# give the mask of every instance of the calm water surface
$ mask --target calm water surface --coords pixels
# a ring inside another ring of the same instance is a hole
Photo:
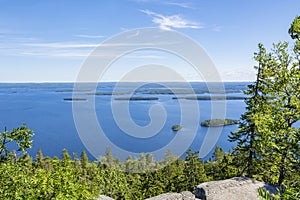
[[[63,148],[67,148],[71,152],[80,152],[85,149],[79,137],[73,120],[72,109],[72,102],[63,100],[66,98],[72,98],[73,83],[0,83],[0,130],[3,131],[5,127],[9,130],[24,123],[35,132],[33,148],[28,151],[33,157],[40,147],[43,151],[44,155],[53,156],[60,156]],[[181,115],[178,100],[174,99],[174,94],[160,84],[147,84],[135,90],[133,95],[143,97],[155,97],[159,100],[146,101],[130,101],[129,107],[131,116],[134,122],[141,126],[146,126],[150,121],[148,113],[151,106],[158,104],[165,108],[167,116],[166,123],[160,132],[156,135],[146,140],[132,137],[126,134],[118,127],[113,119],[111,108],[111,101],[116,97],[108,94],[113,91],[115,83],[100,83],[97,88],[97,92],[102,95],[95,96],[95,104],[97,116],[100,124],[109,139],[115,144],[124,149],[134,152],[144,152],[151,151],[164,146],[173,138],[175,133],[171,131],[172,125],[180,123],[180,119]],[[245,109],[245,105],[242,99],[226,100],[226,118],[238,119]],[[246,89],[248,83],[225,83],[226,95],[237,97],[243,97],[242,91]],[[211,101],[207,100],[184,100],[188,103],[190,101],[195,101],[199,104],[200,116],[200,122],[210,118],[211,112]],[[228,134],[232,131],[237,130],[237,125],[225,126],[217,144],[227,151],[231,149],[232,144],[227,141]],[[199,150],[208,128],[199,126],[196,136],[190,148],[193,150]],[[191,83],[192,86],[197,96],[207,96],[209,93],[204,83]],[[135,88],[133,83],[127,85],[123,87],[124,94],[117,95],[117,97],[127,97],[127,92],[132,92]],[[181,97],[191,96],[191,94],[185,94],[184,89],[180,83],[174,83],[174,88],[182,92]],[[83,97],[89,95],[92,91],[80,91]],[[211,157],[211,153],[206,157]]]

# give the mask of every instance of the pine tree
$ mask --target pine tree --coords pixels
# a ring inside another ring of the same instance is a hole
[[[213,155],[212,154],[213,161],[217,161],[221,160],[224,156],[225,154],[222,148],[217,145],[216,145]]]
[[[43,165],[43,163],[44,157],[41,149],[38,149],[38,150],[35,160],[38,165]]]
[[[67,149],[63,149],[62,154],[62,161],[61,159],[62,166],[66,167],[67,166],[69,165],[71,157],[69,154]]]

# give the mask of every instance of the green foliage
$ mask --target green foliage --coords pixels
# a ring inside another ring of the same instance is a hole
[[[295,40],[294,51],[295,55],[296,54],[298,61],[300,58],[299,59],[300,53],[300,16],[296,16],[288,32],[289,32],[290,36],[291,36],[291,38]]]
[[[265,49],[263,45],[259,43],[259,52],[255,54],[255,60],[259,63],[256,68],[258,72],[256,82],[250,85],[245,93],[249,96],[245,101],[247,106],[247,110],[241,117],[238,131],[231,134],[229,140],[238,143],[234,149],[233,154],[235,158],[234,163],[240,170],[238,175],[245,175],[270,183],[279,185],[280,190],[280,194],[270,197],[265,192],[261,191],[261,195],[265,198],[292,199],[292,196],[299,196],[300,152],[300,144],[299,142],[300,130],[297,124],[300,120],[300,40],[299,36],[300,32],[300,18],[296,17],[289,30],[290,35],[295,41],[293,52],[289,52],[288,43],[282,42],[273,45],[273,49],[269,52]]]
[[[51,164],[51,170],[45,168],[40,165],[35,165],[35,163],[29,165],[27,160],[18,159],[17,163],[11,162],[4,163],[0,165],[0,173],[1,177],[0,186],[0,198],[3,199],[88,199],[94,196],[90,191],[86,184],[85,180],[81,179],[81,174],[78,168],[74,167],[74,160],[68,160],[69,165],[64,165],[56,159],[51,159],[50,166]]]
[[[0,164],[0,199],[91,199],[101,194],[109,196],[115,199],[143,199],[151,197],[167,192],[179,192],[187,190],[194,191],[194,186],[208,180],[205,170],[204,165],[198,157],[198,152],[188,151],[186,159],[177,158],[168,151],[162,161],[156,161],[152,154],[142,154],[137,158],[130,157],[122,163],[118,159],[113,157],[109,149],[106,155],[102,160],[110,160],[111,167],[104,163],[98,161],[90,162],[87,157],[83,151],[80,158],[75,157],[71,157],[66,149],[64,148],[61,159],[56,158],[44,157],[41,150],[38,151],[34,160],[27,154],[17,158],[15,161],[7,160]],[[131,169],[126,171],[123,169]]]
[[[84,150],[81,154],[80,162],[82,169],[87,169],[88,165],[89,162],[88,157],[85,151]]]
[[[7,159],[16,157],[16,153],[21,152],[23,155],[26,154],[26,150],[32,146],[32,142],[31,138],[34,134],[32,130],[28,129],[25,124],[20,127],[16,128],[9,132],[5,129],[5,131],[4,132],[0,132],[0,162],[1,162]],[[11,150],[7,147],[9,143],[16,147],[16,149],[11,149]]]
[[[272,200],[279,199],[277,198],[273,195],[271,195],[268,193],[269,192],[261,188],[260,187],[258,191],[260,200]]]
[[[234,161],[235,156],[232,155],[232,153],[226,153],[218,146],[216,146],[215,150],[212,157],[212,160],[209,161],[204,163],[205,170],[207,175],[208,180],[221,180],[234,177],[238,174],[238,169],[233,161]]]
[[[193,191],[195,186],[199,184],[200,183],[207,181],[207,179],[205,171],[203,164],[198,156],[199,152],[193,152],[190,150],[188,150],[187,153],[185,161],[184,175],[187,179],[185,180],[186,184],[186,190]]]
[[[248,90],[243,92],[248,96],[245,100],[246,108],[247,111],[241,115],[241,119],[239,122],[239,127],[238,131],[232,133],[229,137],[229,142],[235,142],[238,144],[234,149],[233,153],[235,156],[235,161],[236,165],[239,169],[239,175],[246,175],[249,177],[253,177],[257,172],[253,165],[257,165],[258,160],[256,155],[259,148],[260,141],[258,140],[259,134],[257,131],[257,125],[255,121],[254,115],[258,112],[263,110],[262,107],[266,102],[267,98],[267,94],[265,86],[262,84],[263,82],[265,67],[269,61],[270,55],[267,54],[265,50],[261,44],[259,44],[259,52],[255,54],[255,59],[258,63],[258,66],[254,67],[258,70],[256,81],[252,84],[248,85]]]
[[[288,43],[279,43],[273,46],[275,47],[271,53],[272,56],[267,64],[263,73],[264,77],[263,82],[269,97],[261,107],[262,109],[254,114],[254,120],[258,134],[256,136],[259,142],[256,151],[263,170],[262,173],[267,175],[266,180],[274,183],[273,177],[277,179],[276,182],[278,185],[282,185],[289,173],[299,173],[300,160],[298,159],[300,146],[299,141],[299,129],[294,126],[300,119],[300,101],[299,97],[300,87],[300,71],[296,66],[297,61],[294,57],[288,54]],[[272,169],[273,174],[269,174],[270,170],[265,169]]]

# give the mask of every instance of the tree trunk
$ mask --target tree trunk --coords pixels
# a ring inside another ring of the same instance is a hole
[[[249,151],[248,159],[247,174],[248,177],[252,178],[253,172],[252,170],[253,164],[254,153],[253,148],[253,142],[255,138],[255,124],[253,124],[251,125],[250,134]],[[259,89],[259,85],[261,73],[261,69],[262,67],[260,62],[258,68],[258,73],[256,78],[255,91],[254,97],[255,99],[255,104],[257,104],[258,103],[256,98],[259,94],[258,93]]]
[[[286,154],[283,154],[281,159],[281,163],[279,171],[279,175],[278,182],[277,181],[278,186],[281,186],[285,178],[285,164]]]

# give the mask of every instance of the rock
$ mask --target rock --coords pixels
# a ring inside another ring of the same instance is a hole
[[[148,200],[182,200],[182,195],[179,193],[164,193],[166,194],[162,194],[151,198],[145,199]]]
[[[114,200],[114,199],[104,195],[100,195],[97,200]]]
[[[203,183],[197,186],[195,190],[195,197],[204,200],[255,200],[259,200],[258,191],[259,187],[269,191],[271,193],[276,193],[276,189],[274,186],[268,185],[262,182],[256,181],[252,179],[244,177],[236,177],[230,179],[218,181],[214,181]]]
[[[194,194],[188,191],[185,191],[180,193],[182,196],[182,200],[198,200],[196,199]]]
[[[162,194],[151,198],[145,199],[148,200],[196,200],[195,195],[190,192],[186,191],[185,192],[177,193],[168,193]]]

